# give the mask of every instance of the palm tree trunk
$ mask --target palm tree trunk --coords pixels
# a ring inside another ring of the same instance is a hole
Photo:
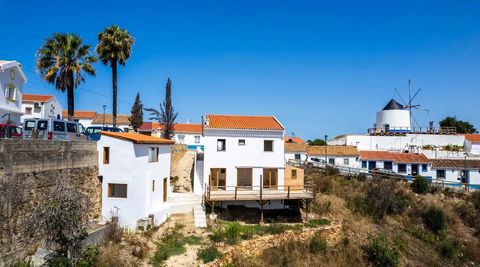
[[[117,111],[117,63],[116,61],[111,64],[112,70],[112,75],[113,93],[113,98],[112,113],[113,127],[116,127]]]
[[[69,121],[73,121],[74,119],[74,89],[73,82],[72,84],[68,86],[67,90],[68,108],[68,119]]]

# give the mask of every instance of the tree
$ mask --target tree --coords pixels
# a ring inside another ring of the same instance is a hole
[[[471,124],[470,123],[465,121],[457,120],[456,117],[451,117],[447,116],[447,117],[439,122],[440,126],[443,127],[456,127],[457,133],[463,133],[468,134],[477,133],[477,131],[475,127]]]
[[[166,93],[164,102],[160,106],[160,111],[155,109],[151,108],[144,109],[150,113],[151,117],[150,119],[158,120],[162,127],[162,137],[168,139],[172,139],[174,135],[174,126],[176,118],[178,114],[174,109],[172,105],[171,94],[171,80],[168,78],[165,91]]]
[[[47,245],[53,248],[58,248],[58,253],[64,257],[75,258],[79,255],[81,242],[87,235],[87,231],[86,224],[91,204],[89,196],[80,192],[66,179],[58,185],[54,193],[50,195],[48,202],[41,208],[42,229],[45,234]]]
[[[90,54],[90,46],[82,44],[82,40],[78,35],[70,34],[63,34],[55,33],[52,38],[47,38],[41,48],[37,51],[36,68],[40,73],[42,77],[47,83],[55,85],[55,88],[63,92],[67,91],[68,105],[68,119],[73,121],[74,109],[74,89],[80,85],[85,79],[84,74],[95,76],[96,72],[92,64],[97,61],[96,57]]]
[[[116,127],[117,109],[117,64],[124,66],[131,54],[131,49],[134,42],[134,39],[127,30],[123,29],[116,25],[104,29],[104,31],[98,34],[98,43],[96,50],[101,61],[105,65],[109,65],[112,70],[112,75],[113,101],[112,105],[113,127]]]
[[[140,97],[139,93],[137,93],[134,104],[132,107],[131,111],[131,115],[129,118],[130,124],[133,128],[136,132],[138,128],[140,128],[143,123],[143,105],[140,99]]]
[[[312,140],[307,140],[307,144],[310,146],[324,146],[328,144],[324,141],[326,140],[320,139],[316,139]]]

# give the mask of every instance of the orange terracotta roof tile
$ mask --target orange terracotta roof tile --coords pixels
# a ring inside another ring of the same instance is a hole
[[[465,134],[465,139],[471,142],[480,142],[480,134]]]
[[[103,135],[128,141],[130,141],[137,144],[162,144],[169,145],[174,144],[174,141],[162,138],[155,137],[153,136],[136,133],[113,132],[102,131],[101,130],[101,135]]]
[[[352,146],[307,146],[307,154],[310,155],[324,155],[326,154],[330,156],[356,156],[360,155],[356,147]]]
[[[206,124],[205,128],[210,129],[234,129],[257,130],[269,130],[282,131],[285,129],[274,116],[253,116],[231,115],[206,115]]]
[[[286,143],[294,143],[305,144],[305,141],[302,139],[298,137],[295,137],[285,136],[284,139]]]
[[[82,111],[78,110],[80,111],[74,111],[74,118],[79,119],[85,118],[89,119],[93,119],[95,117],[96,113],[95,111]],[[68,117],[68,111],[66,110],[65,109],[62,113],[62,117],[64,117],[64,118]]]
[[[177,133],[201,133],[202,131],[202,125],[200,124],[182,124],[178,123],[174,125],[174,132]],[[142,131],[150,131],[154,129],[161,129],[162,127],[161,123],[155,122],[144,122],[140,128],[138,128]]]
[[[455,169],[459,169],[463,170],[466,166],[467,169],[480,169],[480,160],[476,160],[452,159],[431,159],[433,169],[434,168],[444,168]]]
[[[393,161],[397,163],[429,163],[430,161],[424,154],[408,153],[404,153],[384,151],[360,151],[360,160],[388,160]]]
[[[304,144],[291,142],[285,142],[284,147],[284,151],[287,152],[306,152],[307,148],[308,147]]]
[[[112,124],[113,122],[113,115],[111,114],[96,114],[92,122],[92,124],[102,125],[105,121],[105,124]],[[117,114],[117,119],[116,121],[117,125],[130,125],[129,117],[131,117],[129,115],[119,114]]]
[[[53,96],[51,95],[30,94],[29,94],[23,94],[22,97],[22,101],[25,102],[46,102],[53,98]]]

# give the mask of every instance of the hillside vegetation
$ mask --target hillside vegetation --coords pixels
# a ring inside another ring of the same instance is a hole
[[[337,222],[341,225],[337,242],[323,242],[331,239],[327,234],[320,231],[312,237],[305,239],[294,237],[272,247],[267,248],[254,257],[240,253],[235,254],[228,266],[393,266],[480,266],[480,192],[466,194],[430,185],[419,176],[412,185],[405,182],[378,178],[370,179],[363,177],[343,177],[333,172],[328,175],[317,170],[306,170],[306,180],[317,185],[319,192],[311,208],[315,217],[325,217]]]

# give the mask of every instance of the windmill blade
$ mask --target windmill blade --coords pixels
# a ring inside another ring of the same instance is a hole
[[[394,88],[395,93],[398,95],[404,105],[405,107],[406,105],[406,103],[403,98],[400,94],[396,88]]]
[[[418,122],[412,112],[410,112],[411,117],[412,117],[416,124],[419,129],[421,128],[420,124]]]
[[[415,98],[421,90],[421,89],[422,88],[418,89],[414,95],[410,100],[409,102],[409,106],[411,106],[411,103]]]
[[[420,109],[419,105],[415,106],[411,106],[414,108],[421,111],[430,112],[430,110],[429,109],[421,108]]]

